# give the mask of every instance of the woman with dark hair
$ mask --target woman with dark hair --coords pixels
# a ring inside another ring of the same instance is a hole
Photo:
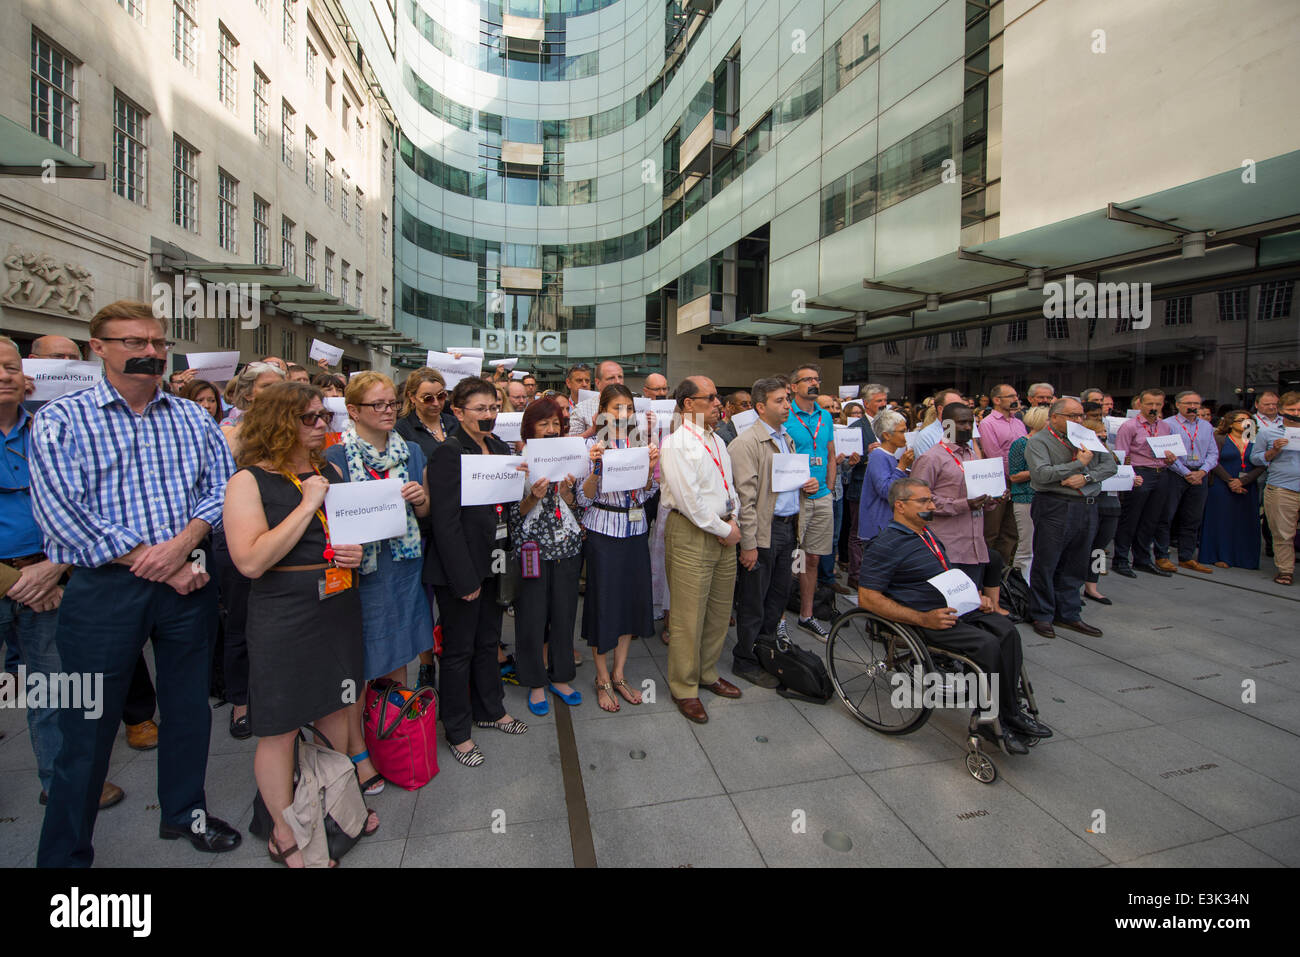
[[[311,384],[321,390],[324,397],[329,398],[340,398],[344,396],[345,385],[343,380],[333,373],[321,372],[312,377]]]
[[[529,710],[542,717],[550,711],[545,692],[549,690],[570,706],[580,704],[583,697],[569,684],[577,673],[572,651],[578,601],[578,585],[582,564],[582,529],[575,515],[575,477],[571,475],[556,484],[543,479],[528,484],[523,501],[508,506],[512,553],[510,561],[524,561],[524,573],[515,602],[516,670],[521,685],[530,688]],[[534,438],[561,437],[560,410],[555,401],[544,398],[531,403],[522,416],[521,437],[524,444]],[[544,658],[543,645],[549,645],[549,662]]]
[[[223,518],[230,553],[240,573],[251,580],[248,623],[249,675],[249,722],[259,739],[253,765],[258,789],[274,823],[267,850],[275,862],[300,867],[302,862],[284,811],[293,803],[294,741],[300,726],[313,723],[340,751],[347,746],[353,727],[360,727],[361,701],[341,706],[343,687],[359,688],[363,679],[364,650],[361,638],[361,604],[354,571],[361,563],[362,546],[331,543],[323,502],[328,486],[344,477],[319,456],[331,415],[323,406],[320,391],[304,383],[283,383],[269,388],[243,419],[237,472],[228,483]],[[364,834],[377,830],[378,817],[371,811]]]
[[[219,424],[221,420],[221,409],[220,394],[215,385],[208,381],[199,379],[192,379],[181,388],[180,396],[196,403],[203,407]]]
[[[1223,568],[1230,567],[1258,570],[1260,561],[1260,524],[1258,520],[1260,493],[1258,480],[1266,470],[1261,466],[1254,466],[1250,459],[1251,443],[1244,434],[1251,417],[1248,412],[1239,409],[1227,412],[1220,421],[1215,433],[1220,443],[1219,462],[1206,480],[1209,484],[1197,560]]]
[[[614,691],[632,706],[641,704],[641,694],[626,681],[625,670],[632,635],[648,636],[654,633],[648,527],[643,504],[657,487],[654,476],[659,454],[657,446],[649,443],[649,475],[645,486],[632,491],[601,492],[601,461],[606,448],[627,448],[636,423],[634,395],[624,385],[612,383],[600,393],[596,422],[604,424],[598,436],[587,440],[592,470],[577,489],[577,503],[585,508],[582,523],[587,532],[584,550],[587,569],[582,635],[595,652],[597,701],[602,710],[616,713],[621,707]],[[614,651],[613,668],[608,668],[606,655]]]
[[[507,546],[509,531],[504,505],[461,506],[461,458],[465,455],[510,455],[508,446],[491,434],[500,410],[494,385],[477,376],[461,380],[452,392],[451,404],[459,426],[433,451],[427,469],[426,487],[439,490],[432,500],[432,540],[425,556],[424,581],[434,587],[444,637],[439,688],[444,728],[453,758],[469,768],[483,764],[485,757],[471,737],[471,719],[479,728],[494,728],[508,734],[523,734],[528,727],[506,712],[497,655],[503,613],[493,563],[493,550]]]

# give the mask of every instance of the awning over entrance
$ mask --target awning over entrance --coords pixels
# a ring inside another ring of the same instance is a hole
[[[1149,282],[1167,286],[1300,264],[1300,150],[1135,199],[1111,203],[1106,208],[981,244],[818,295],[806,303],[806,311],[796,312],[789,304],[726,325],[707,327],[706,332],[813,339],[826,343],[843,343],[843,332],[856,331],[855,341],[867,342],[1042,313],[1044,284],[1070,274],[1099,281]],[[775,322],[787,328],[756,331]]]
[[[0,177],[40,177],[52,171],[55,177],[101,180],[106,178],[106,165],[85,160],[45,139],[6,117],[0,116]]]

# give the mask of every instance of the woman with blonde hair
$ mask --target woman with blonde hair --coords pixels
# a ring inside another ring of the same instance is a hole
[[[1033,525],[1030,512],[1034,494],[1025,454],[1028,437],[1047,427],[1050,416],[1046,406],[1037,406],[1024,411],[1023,420],[1028,435],[1014,439],[1008,450],[1008,481],[1018,535],[1018,544],[1013,560],[1013,566],[1019,569],[1028,582],[1032,560]]]
[[[226,394],[233,407],[220,425],[233,454],[238,458],[238,450],[236,445],[240,421],[250,408],[257,395],[266,388],[284,381],[285,373],[276,366],[266,362],[251,362],[227,385]]]

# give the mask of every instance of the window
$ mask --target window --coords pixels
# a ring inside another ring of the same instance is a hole
[[[293,363],[295,361],[297,344],[297,333],[289,330],[281,330],[281,344],[280,355],[285,358],[287,362]]]
[[[218,348],[224,350],[238,350],[238,335],[237,316],[217,317],[217,328]]]
[[[358,117],[355,121],[354,131],[356,147],[360,156],[364,156],[365,146],[364,125]]]
[[[359,185],[355,191],[355,226],[357,237],[364,237],[364,195]]]
[[[1045,317],[1045,335],[1048,340],[1069,340],[1069,331],[1068,318],[1064,317]]]
[[[1132,317],[1121,315],[1116,318],[1114,330],[1116,334],[1118,334],[1132,331],[1133,327]]]
[[[928,351],[938,350],[938,335],[926,335],[924,342],[924,349]]]
[[[324,98],[327,109],[331,112],[334,110],[333,97],[335,81],[332,75],[326,70],[325,77]]]
[[[31,35],[30,84],[31,90],[30,127],[33,132],[71,153],[77,153],[77,134],[78,108],[75,77],[77,64],[69,55],[34,29]]]
[[[309,39],[306,43],[306,49],[305,72],[308,83],[314,87],[316,84],[316,71],[318,56],[319,56],[313,44]]]
[[[1008,325],[1006,339],[1007,343],[1022,342],[1027,340],[1027,319],[1020,319],[1014,321]]]
[[[340,300],[344,303],[349,302],[349,282],[348,273],[351,265],[345,260],[341,260],[340,285]]]
[[[884,351],[887,356],[896,357],[899,355],[899,349],[897,341],[893,340],[889,340],[884,343]]]
[[[304,239],[305,265],[305,273],[304,277],[307,283],[315,285],[316,281],[316,239],[309,234],[305,234]]]
[[[386,141],[381,143],[381,182],[386,182],[388,175],[389,144]]]
[[[387,253],[388,216],[384,213],[381,213],[380,234],[380,250],[382,255]]]
[[[269,113],[268,96],[269,80],[255,64],[254,67],[254,131],[257,138],[265,145],[269,139]]]
[[[1160,387],[1167,389],[1171,389],[1187,387],[1191,380],[1191,363],[1187,362],[1169,363],[1160,365]]]
[[[197,59],[196,54],[198,42],[197,15],[196,8],[197,0],[173,0],[173,56],[192,72],[196,70]]]
[[[359,309],[362,306],[364,295],[363,284],[364,278],[362,272],[358,269],[355,273],[355,303]]]
[[[950,346],[953,350],[967,347],[967,337],[966,330],[958,330],[950,333]]]
[[[349,128],[350,116],[350,104],[346,96],[342,96],[341,99],[342,108],[341,113],[341,125],[346,137]]]
[[[296,250],[293,238],[293,233],[295,225],[288,217],[282,216],[282,265],[288,274],[294,274],[296,270]]]
[[[1106,390],[1110,392],[1124,391],[1132,388],[1132,366],[1126,365],[1122,366],[1113,366],[1107,369]]]
[[[228,252],[237,253],[238,249],[237,239],[238,233],[238,181],[223,170],[218,169],[218,215],[217,222],[219,246]]]
[[[286,100],[282,100],[282,160],[288,168],[292,169],[294,165],[294,152],[296,140],[296,129],[295,112],[291,106]]]
[[[1165,305],[1164,325],[1169,326],[1191,324],[1192,318],[1191,310],[1192,298],[1189,296],[1166,300]]]
[[[324,280],[324,288],[326,293],[330,295],[334,295],[334,252],[327,247],[325,251]]]
[[[184,310],[177,310],[178,314],[172,319],[170,328],[174,338],[193,342],[196,338],[196,316],[192,314],[186,315]]]
[[[260,355],[265,355],[269,353],[270,349],[270,330],[269,325],[263,323],[258,326],[254,333],[254,347],[256,352]]]
[[[305,128],[305,181],[308,188],[314,192],[315,186],[316,137],[310,128]]]
[[[269,263],[269,233],[270,203],[255,194],[254,199],[254,262],[260,264]]]
[[[116,194],[142,206],[146,204],[146,113],[115,90],[114,95],[114,112],[113,189]]]
[[[984,326],[981,330],[981,347],[986,348],[990,345],[992,337],[992,326]]]
[[[1249,305],[1249,287],[1244,287],[1218,292],[1218,312],[1220,321],[1237,321],[1246,319]]]
[[[334,159],[327,149],[324,154],[324,200],[327,207],[333,209],[334,179]]]
[[[1263,283],[1261,287],[1259,309],[1259,320],[1263,321],[1287,318],[1291,313],[1294,282],[1289,280],[1284,281]]]
[[[218,70],[218,93],[220,102],[233,112],[237,112],[237,49],[238,43],[222,24],[220,28]]]
[[[128,12],[132,17],[142,24],[145,22],[144,0],[117,0],[118,5]]]
[[[173,201],[173,224],[193,232],[198,232],[198,151],[178,136],[174,136]]]
[[[349,178],[347,172],[343,170],[340,192],[340,212],[342,221],[346,226],[349,222],[350,210],[350,201]]]
[[[296,41],[296,0],[283,0],[283,43],[292,50]]]

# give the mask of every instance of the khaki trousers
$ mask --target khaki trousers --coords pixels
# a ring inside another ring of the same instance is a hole
[[[984,535],[987,547],[999,553],[1003,560],[1004,565],[1012,565],[1015,559],[1019,538],[1017,522],[1012,501],[1008,500],[984,509]]]
[[[728,632],[736,575],[736,547],[721,545],[714,535],[700,529],[681,513],[674,511],[668,514],[665,529],[666,569],[671,603],[668,615],[671,637],[668,655],[668,678],[672,697],[679,699],[698,698],[699,685],[712,685],[719,677],[716,667]]]
[[[1275,567],[1278,573],[1294,574],[1295,554],[1294,542],[1300,510],[1300,493],[1267,484],[1264,490],[1263,497],[1264,512],[1272,534]]]

